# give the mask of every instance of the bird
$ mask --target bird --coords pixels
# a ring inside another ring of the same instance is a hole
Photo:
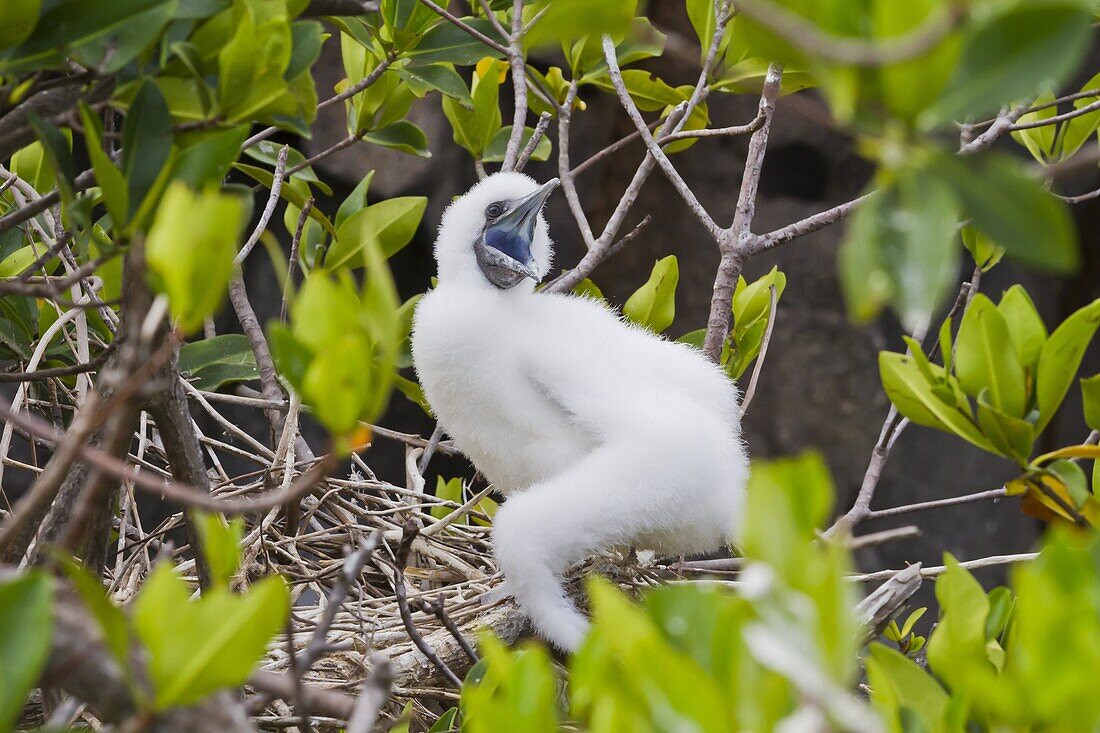
[[[438,283],[417,304],[410,343],[417,376],[439,425],[504,499],[492,522],[492,546],[505,588],[539,635],[567,654],[578,650],[591,623],[569,598],[562,583],[565,571],[588,557],[622,547],[674,556],[713,552],[737,540],[750,464],[741,433],[741,412],[736,384],[697,348],[669,340],[628,322],[601,300],[586,296],[538,291],[535,287],[552,269],[553,245],[542,209],[559,180],[539,184],[523,173],[499,172],[486,177],[449,205],[442,217],[434,247]]]

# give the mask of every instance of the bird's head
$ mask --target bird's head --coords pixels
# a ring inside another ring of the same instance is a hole
[[[500,172],[486,178],[452,203],[443,215],[435,248],[441,283],[462,280],[476,280],[502,289],[510,289],[529,277],[531,289],[550,269],[552,250],[547,224],[541,213],[543,204],[559,183],[556,178],[540,186],[530,177],[520,173]]]

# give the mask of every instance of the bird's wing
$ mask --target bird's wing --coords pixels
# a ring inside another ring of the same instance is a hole
[[[522,367],[529,382],[542,399],[573,424],[601,434],[644,429],[672,415],[683,416],[687,411],[726,416],[732,421],[737,410],[736,390],[732,383],[699,352],[682,344],[672,343],[622,322],[614,313],[598,303],[573,297],[551,299],[541,295],[547,306],[538,318],[540,328],[525,341]]]

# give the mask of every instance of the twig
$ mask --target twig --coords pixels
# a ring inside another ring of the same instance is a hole
[[[745,248],[746,255],[752,256],[795,239],[814,232],[841,221],[872,196],[872,192],[771,232],[760,235],[754,235]]]
[[[387,566],[392,574],[393,589],[402,621],[410,638],[419,651],[434,665],[455,688],[461,688],[461,680],[425,640],[416,627],[409,608],[403,568],[406,566],[412,543],[420,530],[416,520],[410,518],[404,525],[401,543],[393,561],[380,556],[374,556],[375,562]]]
[[[1038,557],[1039,553],[1021,553],[1023,554],[997,555],[958,563],[962,567],[968,569],[976,569],[1029,561]],[[858,582],[872,582],[889,579],[900,571],[894,570],[884,570],[880,571],[849,576],[850,580]],[[946,571],[946,566],[932,566],[925,568],[920,568],[919,573],[921,577],[937,577]]]
[[[280,321],[285,323],[287,315],[289,294],[293,286],[293,281],[297,268],[300,245],[308,219],[315,202],[314,196],[310,196],[301,210],[293,237],[289,256],[286,280],[284,284],[280,308]]]
[[[1007,496],[1006,490],[1002,488],[973,493],[961,496],[916,503],[869,512],[865,518],[869,520],[889,517],[949,506],[953,506],[978,501],[999,499]]]
[[[692,212],[716,240],[721,234],[721,229],[698,200],[694,193],[686,183],[653,137],[625,86],[618,64],[614,44],[610,36],[604,35],[603,40],[604,57],[608,64],[609,78],[621,104],[634,124],[646,146],[649,154],[653,156],[657,164]]]
[[[988,147],[1010,130],[1014,123],[1027,112],[1034,100],[1034,96],[1021,102],[1014,107],[1002,113],[985,132],[972,140],[960,146],[958,153],[962,155],[972,154]]]
[[[459,629],[447,612],[442,598],[438,597],[432,601],[421,599],[419,605],[421,611],[427,614],[434,615],[451,634],[469,659],[472,664],[477,664],[480,659],[469,642]]]
[[[289,146],[284,145],[279,151],[273,175],[273,179],[268,200],[257,224],[244,245],[234,258],[234,263],[237,267],[241,266],[266,229],[279,199],[285,175],[287,176],[286,163],[289,150]]]
[[[908,539],[919,537],[923,534],[918,527],[913,525],[896,528],[849,538],[846,543],[849,550],[853,551],[867,547]]]
[[[1059,123],[1065,121],[1093,112],[1100,109],[1100,101],[1097,101],[1083,107],[1055,116],[1025,123],[1018,123],[1010,124],[1007,129],[1010,131],[1017,131],[1037,128]],[[1090,93],[1095,95],[1095,92]]]
[[[522,172],[526,166],[536,149],[544,134],[552,117],[549,113],[544,111],[540,116],[532,135],[528,142],[520,154],[514,168],[515,172]]]

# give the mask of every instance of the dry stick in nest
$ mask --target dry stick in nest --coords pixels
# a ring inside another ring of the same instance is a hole
[[[393,574],[392,583],[397,604],[402,621],[411,640],[420,651],[444,676],[455,688],[461,688],[462,684],[460,679],[425,640],[415,624],[410,610],[405,583],[404,571],[412,545],[419,532],[419,524],[411,518],[404,524],[401,542],[395,555],[395,561],[382,557],[374,557],[375,563],[387,566]]]

